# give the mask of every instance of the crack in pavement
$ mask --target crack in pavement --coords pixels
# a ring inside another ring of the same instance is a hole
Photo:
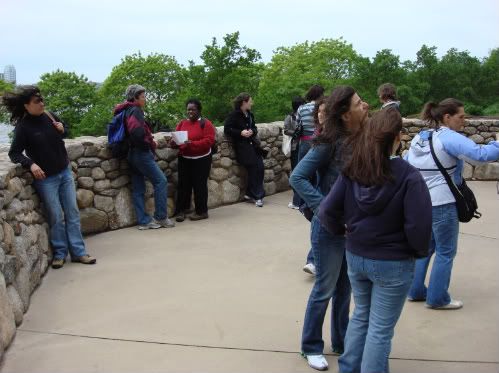
[[[477,237],[491,239],[497,240],[499,238],[495,237],[487,236],[479,234],[469,233],[463,232],[459,232],[460,234],[465,235]]]
[[[209,345],[202,345],[179,343],[132,339],[104,337],[84,335],[43,331],[24,329],[18,329],[18,332],[24,332],[28,333],[61,336],[110,341],[137,343],[183,347],[211,349],[240,351],[278,353],[287,354],[299,354],[301,353],[298,351],[264,349],[252,348],[236,347]],[[479,364],[499,364],[499,361],[462,360],[446,360],[417,358],[410,358],[390,357],[390,360],[409,361],[434,362],[441,363],[456,363]],[[326,356],[338,356],[338,355],[330,353],[325,353]]]

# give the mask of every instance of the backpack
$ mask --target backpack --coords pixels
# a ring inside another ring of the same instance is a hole
[[[211,154],[213,155],[217,153],[218,151],[218,146],[215,138],[215,143],[212,145],[211,150]],[[205,124],[205,119],[201,117],[200,120],[200,126],[202,130],[204,130]],[[216,129],[215,131],[215,136],[216,134]]]
[[[107,126],[108,146],[111,150],[113,158],[123,159],[127,157],[129,150],[129,142],[127,137],[126,128],[126,110],[122,110],[119,114],[115,115],[111,121]]]

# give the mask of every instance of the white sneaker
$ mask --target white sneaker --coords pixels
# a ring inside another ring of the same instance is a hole
[[[141,225],[138,226],[139,231],[140,230],[157,229],[161,227],[161,225],[156,223],[154,220],[150,220],[152,221],[147,224]]]
[[[153,221],[157,224],[158,224],[162,227],[169,228],[175,227],[175,223],[170,219],[167,216],[166,218],[159,220],[154,219]]]
[[[454,310],[459,309],[463,307],[463,302],[459,300],[455,300],[451,299],[450,303],[446,305],[437,307],[433,307],[427,304],[426,303],[426,307],[437,310]]]
[[[306,355],[302,353],[303,357],[306,358],[307,361],[310,367],[317,370],[322,371],[328,370],[328,363],[324,356],[325,355],[319,354],[321,355]]]
[[[303,267],[303,271],[310,274],[315,276],[316,274],[316,268],[314,264],[312,263],[308,263]]]
[[[263,207],[263,200],[261,199],[259,199],[255,201],[255,206],[258,207]]]
[[[243,197],[245,202],[250,202],[250,203],[254,202],[254,199],[251,197],[247,195],[243,195],[245,196]]]
[[[288,208],[296,210],[299,210],[299,207],[295,205],[291,202],[288,204]]]

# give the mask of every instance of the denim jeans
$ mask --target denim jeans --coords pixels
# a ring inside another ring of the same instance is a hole
[[[322,329],[326,312],[330,299],[332,304],[331,319],[331,326],[332,348],[342,350],[344,347],[344,340],[348,324],[351,290],[347,272],[345,256],[345,237],[332,235],[322,227],[318,218],[314,216],[311,227],[311,243],[315,261],[316,271],[315,282],[308,301],[305,317],[302,336],[302,352],[308,355],[322,354],[324,349],[324,342],[322,338]]]
[[[457,250],[459,227],[459,222],[455,203],[437,206],[433,206],[432,211],[432,234],[430,248],[428,257],[417,260],[414,279],[412,286],[409,293],[409,297],[416,300],[425,300],[428,305],[432,307],[437,307],[449,304],[451,300],[448,290],[450,283],[453,260],[456,254]],[[427,289],[425,285],[425,280],[431,256],[435,253],[435,257]]]
[[[415,263],[414,259],[395,261],[369,259],[355,255],[347,251],[348,274],[350,279],[355,305],[354,311],[349,323],[345,341],[345,350],[338,360],[340,373],[380,373],[389,371],[388,359],[391,349],[391,341],[394,334],[394,328],[402,311],[413,278]]]
[[[290,155],[291,165],[291,171],[295,168],[298,162],[298,158],[299,146],[298,143],[296,149],[291,151],[291,157]],[[292,202],[294,206],[300,206],[302,202],[300,196],[293,189],[293,197]]]
[[[83,239],[80,227],[80,218],[79,211],[76,200],[76,194],[74,182],[69,166],[59,173],[48,177],[42,180],[35,180],[34,185],[44,205],[47,216],[50,229],[50,240],[53,251],[53,255],[54,259],[65,259],[69,250],[70,256],[75,257],[86,255],[85,245]]]
[[[155,206],[154,219],[161,220],[167,217],[167,180],[165,175],[157,165],[154,159],[154,155],[151,151],[147,151],[136,148],[132,148],[129,153],[128,157],[128,161],[131,166],[132,174],[132,188],[133,186],[132,198],[137,218],[138,224],[143,225],[148,224],[152,220],[145,210],[145,203],[144,199],[145,193],[145,178],[149,179],[154,188],[154,198]]]

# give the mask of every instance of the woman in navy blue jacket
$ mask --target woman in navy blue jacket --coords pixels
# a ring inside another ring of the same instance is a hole
[[[402,128],[402,118],[396,109],[391,108],[376,113],[352,140],[351,157],[342,174],[320,206],[318,215],[323,226],[333,234],[346,236],[346,253],[348,272],[354,298],[355,308],[346,333],[344,354],[338,359],[340,372],[389,372],[388,361],[394,329],[400,315],[414,275],[415,259],[427,256],[430,240],[432,214],[430,194],[419,171],[396,155],[400,142],[400,132]]]
[[[322,327],[329,302],[332,302],[331,319],[331,335],[333,352],[341,354],[344,348],[344,338],[348,323],[351,290],[346,270],[344,235],[332,235],[322,227],[317,217],[313,217],[311,224],[311,245],[316,271],[315,282],[308,301],[303,328],[301,348],[303,355],[313,369],[326,370],[328,365],[323,353]],[[343,164],[345,141],[350,134],[356,132],[367,117],[368,106],[358,95],[352,87],[341,86],[334,89],[326,101],[326,118],[322,131],[316,138],[311,149],[298,164],[291,175],[290,184],[304,201],[306,205],[316,213],[321,201],[328,193],[341,171]],[[313,182],[316,174],[318,175],[317,183]]]

